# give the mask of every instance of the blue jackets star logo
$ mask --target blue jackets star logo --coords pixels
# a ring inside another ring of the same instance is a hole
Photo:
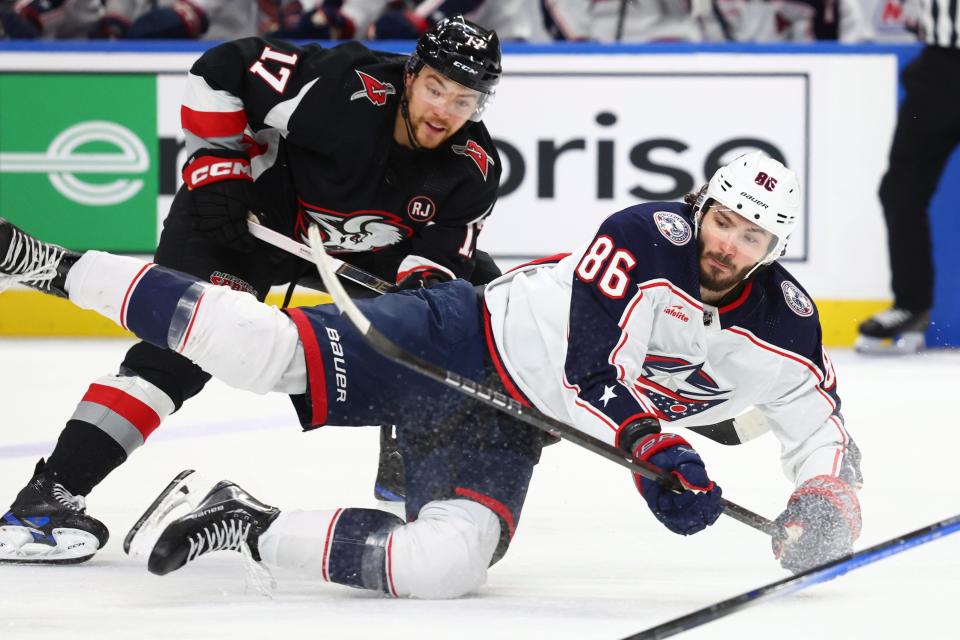
[[[644,362],[642,377],[637,380],[637,385],[646,395],[662,414],[661,418],[670,421],[694,415],[725,402],[732,389],[722,389],[708,372],[703,371],[704,363],[692,363],[680,358],[649,354]]]

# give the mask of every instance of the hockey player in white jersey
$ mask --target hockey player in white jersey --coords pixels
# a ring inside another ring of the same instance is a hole
[[[795,487],[778,519],[772,548],[783,567],[796,572],[849,552],[860,531],[859,455],[842,422],[834,372],[822,348],[816,308],[799,284],[777,263],[802,210],[796,174],[757,151],[718,170],[693,204],[649,202],[610,215],[581,250],[515,269],[478,291],[462,280],[357,302],[374,326],[401,347],[471,380],[499,383],[510,396],[676,475],[688,489],[677,495],[642,477],[634,480],[655,517],[672,531],[688,536],[710,526],[722,512],[721,490],[709,477],[702,459],[677,431],[682,427],[727,420],[752,405],[764,412],[781,444],[783,470]],[[383,511],[365,509],[279,510],[254,499],[232,482],[202,483],[189,471],[177,477],[133,529],[124,546],[157,574],[168,574],[212,550],[241,550],[267,565],[299,569],[322,580],[408,597],[455,597],[478,589],[513,537],[542,441],[540,433],[502,413],[476,406],[453,389],[417,376],[371,349],[333,305],[277,311],[250,296],[141,261],[93,251],[80,255],[38,240],[0,221],[0,274],[102,313],[153,344],[178,351],[230,385],[257,392],[289,393],[303,426],[395,423],[407,470],[407,522]],[[14,558],[24,544],[23,526],[0,527],[0,558]],[[457,425],[438,430],[454,413],[462,418]]]

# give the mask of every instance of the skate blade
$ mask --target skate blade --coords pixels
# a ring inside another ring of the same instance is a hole
[[[891,339],[875,338],[861,335],[857,338],[854,348],[855,352],[865,355],[904,355],[915,354],[926,349],[925,338],[923,332],[907,332]]]
[[[96,536],[83,530],[68,528],[54,528],[51,534],[56,543],[55,545],[36,543],[29,527],[0,527],[0,564],[75,564],[85,562],[94,556],[99,549],[99,542]]]
[[[157,540],[167,524],[193,510],[206,496],[216,483],[191,470],[185,470],[176,476],[152,503],[127,534],[124,541],[124,551],[134,559],[146,562]]]

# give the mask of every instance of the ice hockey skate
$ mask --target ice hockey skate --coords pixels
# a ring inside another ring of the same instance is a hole
[[[66,271],[81,256],[60,246],[44,242],[28,234],[3,218],[0,218],[0,293],[16,283],[60,297],[67,297],[65,287]]]
[[[99,521],[85,514],[85,502],[82,496],[73,496],[46,468],[42,458],[37,465],[32,479],[19,493],[10,508],[0,520],[0,563],[47,564],[66,564],[79,563],[88,560],[105,545],[109,537],[108,529]]]
[[[245,546],[253,560],[260,561],[256,540],[280,513],[278,509],[261,503],[234,483],[224,480],[212,485],[189,469],[178,475],[158,497],[129,532],[124,543],[124,550],[135,559],[146,560],[149,572],[164,576],[207,553],[223,550],[244,551]]]
[[[929,311],[912,311],[894,306],[873,316],[859,325],[859,335],[855,344],[855,349],[858,353],[874,355],[894,355],[916,353],[926,348],[925,334],[929,321]]]

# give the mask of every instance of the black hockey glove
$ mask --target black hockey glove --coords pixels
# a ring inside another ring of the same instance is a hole
[[[194,230],[207,235],[219,244],[244,252],[252,251],[256,244],[247,227],[247,219],[252,200],[250,166],[248,157],[240,151],[204,149],[194,154],[184,167],[183,178],[191,193],[191,203],[190,212],[194,219]]]
[[[707,475],[704,464],[699,455],[685,439],[674,433],[650,433],[635,440],[630,449],[635,460],[650,462],[676,478],[687,491],[676,493],[655,482],[634,473],[635,483],[656,518],[670,530],[681,535],[689,535],[699,532],[715,522],[724,509],[721,503],[722,490]]]
[[[783,567],[794,573],[799,573],[818,565],[851,553],[853,541],[860,535],[861,517],[859,502],[854,490],[846,483],[833,476],[821,475],[808,480],[795,490],[789,499],[787,507],[776,520],[780,532],[772,538],[773,553]]]
[[[420,269],[398,275],[397,285],[398,289],[405,290],[427,288],[436,284],[451,280],[450,276],[442,271],[429,269]]]

